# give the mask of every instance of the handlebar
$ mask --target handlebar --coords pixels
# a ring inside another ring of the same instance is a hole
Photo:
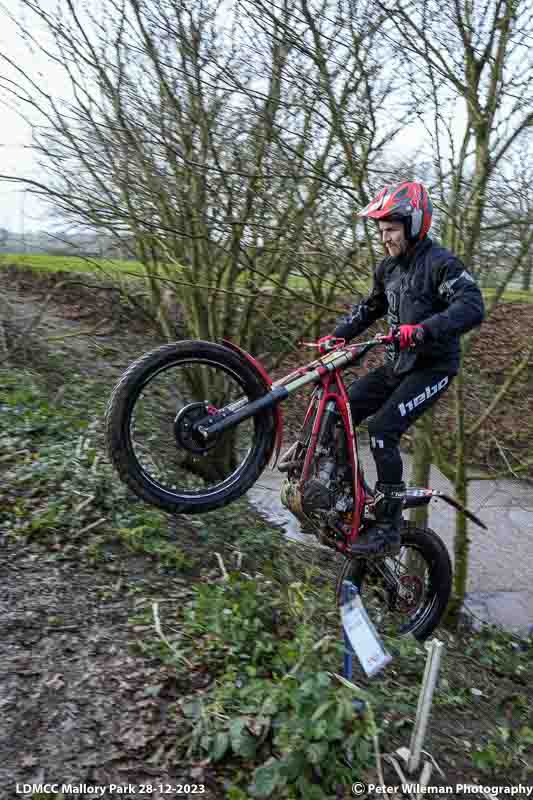
[[[373,346],[380,344],[392,344],[399,340],[399,331],[387,334],[376,334],[374,338],[365,342],[359,342],[352,345],[347,345],[345,338],[332,337],[326,342],[307,342],[303,341],[299,342],[300,345],[317,349],[323,348],[323,355],[341,349],[345,347],[354,348],[361,348]]]

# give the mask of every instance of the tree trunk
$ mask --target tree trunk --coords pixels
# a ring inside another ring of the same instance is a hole
[[[531,281],[533,270],[533,257],[530,256],[523,268],[522,277],[522,287],[521,287],[523,291],[531,291]]]
[[[433,425],[433,413],[431,409],[420,419],[416,426],[414,436],[414,449],[412,463],[410,480],[412,485],[425,487],[429,486],[431,465],[431,440]],[[418,526],[423,527],[427,525],[428,519],[428,505],[411,509],[410,514],[410,521]]]
[[[447,614],[446,621],[454,628],[458,621],[458,616],[464,602],[468,574],[469,552],[468,524],[465,514],[457,514],[454,542],[454,569],[453,596]],[[459,372],[455,382],[456,400],[456,413],[457,433],[455,454],[456,460],[456,471],[454,485],[456,500],[466,507],[468,496],[468,485],[466,463],[467,451],[465,437],[464,402],[464,380],[463,373]]]

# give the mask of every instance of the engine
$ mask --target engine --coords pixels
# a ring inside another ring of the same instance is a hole
[[[324,458],[320,461],[316,477],[310,478],[304,484],[297,478],[287,478],[281,486],[281,502],[289,511],[297,517],[302,524],[302,532],[317,533],[323,530],[332,516],[349,513],[353,507],[353,499],[350,485],[336,476],[336,461],[332,458]]]

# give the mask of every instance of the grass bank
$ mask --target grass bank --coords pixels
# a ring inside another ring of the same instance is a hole
[[[143,276],[145,272],[144,266],[139,262],[134,260],[102,259],[84,257],[34,254],[0,254],[0,268],[12,266],[24,269],[29,269],[39,272],[91,273],[95,275],[120,276],[136,275]],[[533,303],[533,291],[506,290],[502,298],[504,302],[513,303]],[[288,285],[293,290],[308,291],[309,284],[304,277],[293,274],[289,279]],[[483,295],[487,303],[495,296],[495,289],[483,289]],[[357,290],[363,293],[365,284],[362,280],[358,279]],[[172,265],[172,274],[180,271],[179,265]],[[242,276],[240,281],[244,286],[246,279]],[[266,280],[265,286],[272,285]]]
[[[21,269],[30,269],[36,272],[64,273],[91,273],[97,275],[105,275],[114,276],[130,272],[140,275],[144,274],[144,266],[139,262],[134,260],[102,259],[78,256],[67,256],[40,254],[1,254],[0,259],[0,267],[7,268],[11,266]]]
[[[334,558],[328,561],[321,550],[289,544],[243,501],[207,516],[170,518],[136,501],[116,479],[102,447],[102,416],[113,378],[103,361],[95,371],[91,339],[73,361],[64,350],[44,349],[32,364],[22,357],[0,371],[0,446],[3,480],[0,488],[1,580],[9,600],[2,639],[7,691],[4,704],[6,738],[0,749],[1,778],[10,788],[43,767],[56,779],[91,780],[97,784],[135,782],[156,787],[157,781],[203,786],[214,800],[349,798],[353,781],[378,782],[378,755],[409,744],[426,655],[423,647],[412,640],[385,639],[394,661],[371,682],[358,671],[355,690],[338,681],[342,660],[339,618],[333,599]],[[436,784],[515,785],[531,781],[533,673],[530,643],[488,628],[482,634],[438,632],[446,647],[426,747],[443,771]],[[24,670],[40,677],[29,693]],[[383,762],[386,784],[399,783]],[[353,699],[365,699],[366,707],[356,714]]]

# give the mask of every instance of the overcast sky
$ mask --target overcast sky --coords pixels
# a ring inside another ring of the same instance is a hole
[[[31,126],[21,116],[20,112],[30,114],[36,122],[37,118],[25,104],[9,95],[0,85],[0,100],[2,124],[0,128],[0,173],[30,178],[42,179],[31,150]],[[4,54],[17,63],[34,78],[41,73],[40,81],[46,80],[46,90],[56,97],[70,97],[69,85],[59,66],[54,64],[39,52],[31,52],[27,44],[22,41],[16,25],[10,18],[10,14],[17,18],[21,16],[19,0],[0,0],[0,54]],[[16,232],[49,229],[52,225],[47,219],[46,206],[17,184],[0,181],[0,226]],[[426,137],[421,125],[400,133],[389,156],[404,156],[420,147]],[[0,76],[16,79],[16,72],[0,58]],[[41,7],[53,9],[56,5],[55,0],[39,0]],[[459,124],[465,119],[459,114],[457,120]],[[412,176],[418,179],[422,176]]]
[[[36,175],[36,168],[30,147],[31,141],[31,127],[21,116],[21,112],[27,115],[31,112],[27,106],[0,88],[0,103],[2,124],[0,128],[0,173],[30,178]],[[40,71],[45,75],[47,88],[53,94],[64,96],[68,93],[68,87],[59,70],[39,53],[31,53],[27,45],[22,42],[15,23],[10,19],[10,15],[20,16],[20,6],[17,0],[0,0],[0,52],[20,65],[25,71],[36,77]],[[18,184],[0,181],[0,226],[15,231],[43,229],[47,227],[46,218],[46,207]],[[0,58],[0,75],[16,81],[16,72]],[[40,0],[41,7],[52,7],[54,0]]]

